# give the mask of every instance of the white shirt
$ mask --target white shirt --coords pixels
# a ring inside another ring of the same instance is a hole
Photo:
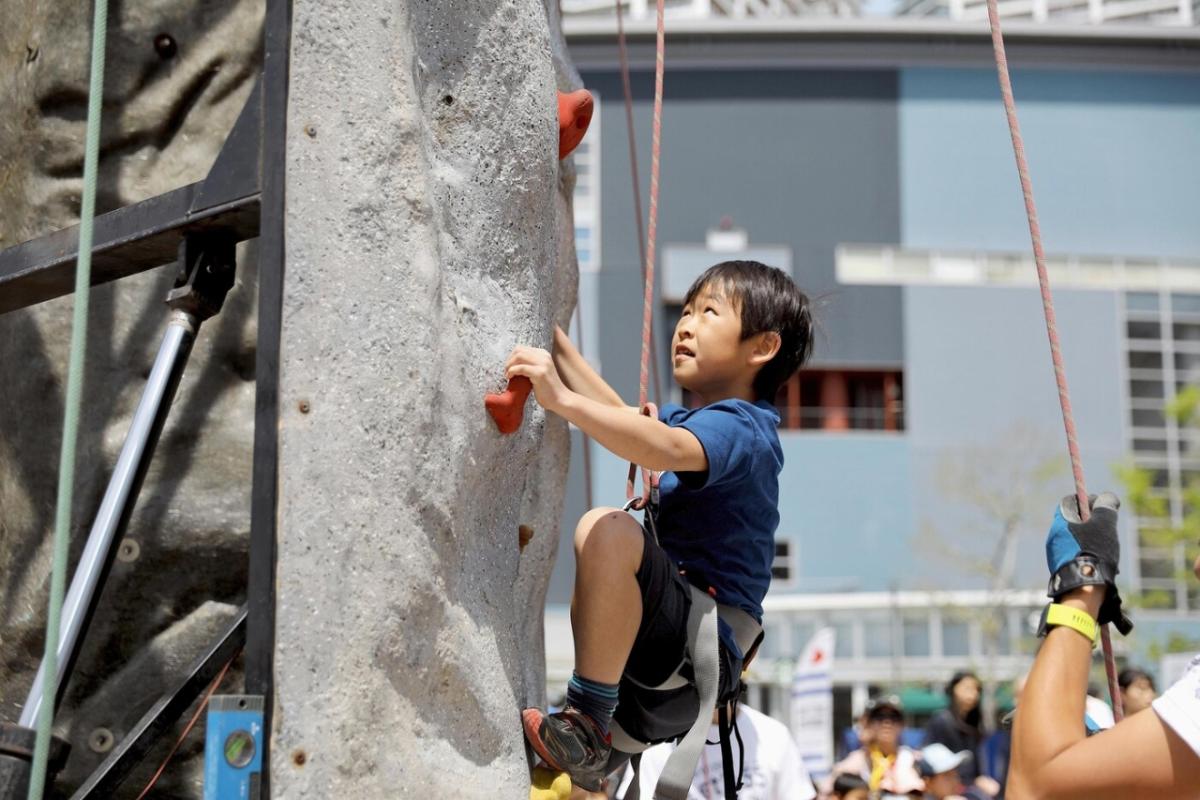
[[[1152,706],[1163,722],[1167,725],[1200,757],[1200,656],[1193,658],[1183,677],[1173,685],[1162,695],[1153,701]]]
[[[738,725],[745,748],[745,763],[742,775],[743,786],[738,800],[812,800],[816,793],[790,732],[785,725],[751,708],[738,705]],[[723,770],[720,745],[710,745],[705,747],[696,769],[688,800],[724,800]],[[651,798],[659,776],[674,748],[672,743],[651,747],[642,754],[639,780],[641,797]],[[623,798],[631,782],[633,769],[626,768],[616,797]],[[739,758],[738,738],[730,736],[736,777]],[[712,725],[708,734],[708,741],[718,741],[718,726]]]

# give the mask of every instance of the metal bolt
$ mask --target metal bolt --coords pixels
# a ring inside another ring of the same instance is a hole
[[[296,766],[304,766],[307,760],[307,755],[302,749],[298,749],[293,752],[291,757],[293,762]]]
[[[173,37],[166,33],[161,33],[154,37],[154,48],[160,59],[164,60],[168,60],[174,57],[178,51],[178,47],[176,42]]]
[[[311,138],[315,138],[317,134],[317,131],[315,126],[311,124],[307,124],[304,129],[305,133]]]
[[[115,736],[109,729],[102,727],[98,727],[89,734],[88,741],[88,746],[93,752],[100,753],[105,753],[111,750],[115,743]]]
[[[299,401],[298,406],[299,411],[303,414],[307,414],[310,412],[311,408],[309,401],[305,399]]]
[[[120,561],[124,563],[131,563],[137,560],[140,555],[140,546],[137,541],[129,538],[124,538],[121,543],[118,550],[117,556]]]

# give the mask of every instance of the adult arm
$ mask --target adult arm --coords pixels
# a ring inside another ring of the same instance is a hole
[[[629,408],[611,386],[607,384],[578,350],[568,336],[559,326],[555,326],[552,356],[556,369],[566,387],[577,393],[602,404],[622,408]]]
[[[671,427],[656,419],[628,412],[626,407],[606,404],[568,388],[561,379],[550,354],[538,348],[518,347],[513,352],[506,367],[507,376],[523,375],[531,380],[537,402],[548,411],[555,413],[574,424],[615,455],[653,471],[702,472],[708,470],[708,460],[704,449],[696,435],[681,427]]]
[[[1005,795],[1012,800],[1069,799],[1114,800],[1195,796],[1200,785],[1200,757],[1149,708],[1129,718],[1108,730],[1087,738],[1082,721],[1093,644],[1079,632],[1062,626],[1050,630],[1037,656],[1024,691],[1014,725],[1011,766]],[[1059,602],[1097,617],[1107,588],[1087,585],[1061,598]]]

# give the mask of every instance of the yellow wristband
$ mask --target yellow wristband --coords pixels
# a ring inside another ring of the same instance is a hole
[[[1070,628],[1077,631],[1086,637],[1095,645],[1098,633],[1098,626],[1096,621],[1085,612],[1062,604],[1050,604],[1047,610],[1045,621],[1046,628],[1058,626]]]

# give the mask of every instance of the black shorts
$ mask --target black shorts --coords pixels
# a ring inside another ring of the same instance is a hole
[[[699,713],[699,697],[693,685],[674,690],[660,691],[642,687],[660,685],[680,667],[687,655],[687,622],[692,602],[690,586],[672,559],[643,528],[645,538],[642,560],[636,576],[642,597],[642,617],[620,686],[620,697],[615,717],[625,731],[637,739],[650,742],[664,741],[680,736],[690,728]],[[737,690],[742,662],[721,644],[719,662],[720,668],[719,697],[729,700]],[[690,679],[690,663],[684,666],[682,674]]]

